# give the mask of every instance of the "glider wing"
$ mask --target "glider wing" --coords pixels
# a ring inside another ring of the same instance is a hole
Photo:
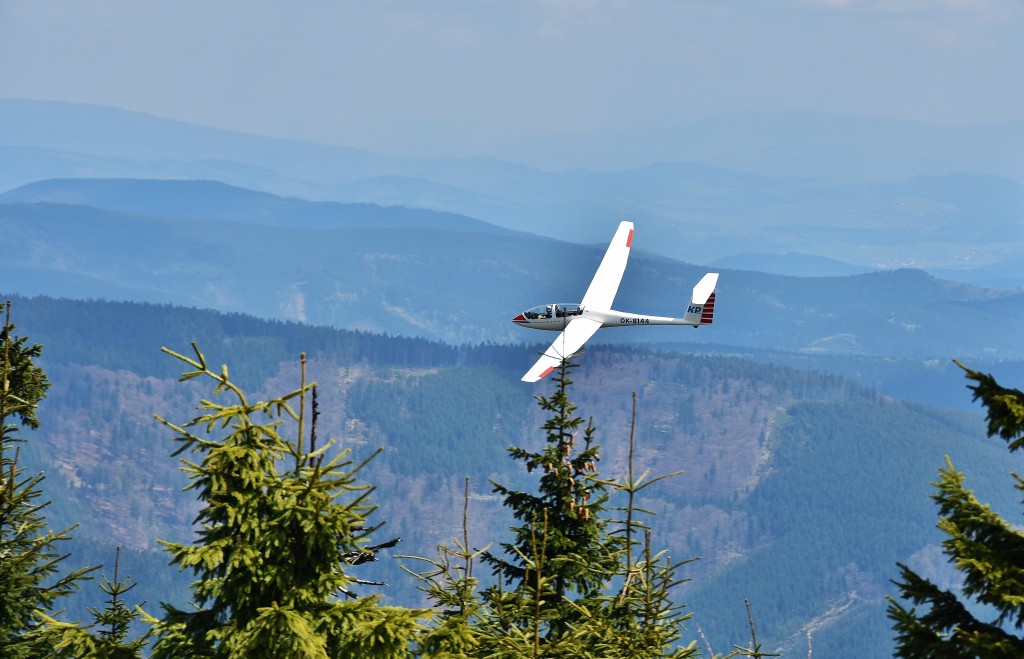
[[[587,318],[576,318],[570,322],[547,349],[536,363],[521,379],[525,382],[535,382],[543,378],[560,365],[562,361],[580,349],[584,344],[601,326],[601,322]]]
[[[627,263],[634,231],[634,223],[622,220],[582,300],[581,306],[585,309],[598,309],[607,310],[611,307]]]

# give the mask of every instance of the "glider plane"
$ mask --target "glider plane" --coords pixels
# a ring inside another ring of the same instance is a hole
[[[515,316],[512,320],[515,324],[529,328],[556,331],[560,333],[535,364],[521,379],[526,382],[535,382],[543,378],[579,350],[601,327],[622,327],[644,325],[686,325],[695,327],[712,324],[718,273],[707,273],[694,287],[690,302],[682,318],[651,316],[615,311],[611,307],[625,269],[634,234],[633,222],[623,221],[619,226],[581,302],[577,304],[556,303],[534,307]]]

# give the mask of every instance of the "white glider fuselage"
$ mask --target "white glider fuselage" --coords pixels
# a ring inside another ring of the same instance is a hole
[[[563,331],[572,320],[584,318],[596,321],[602,328],[644,325],[680,325],[696,327],[701,324],[700,318],[694,319],[674,318],[630,313],[613,310],[589,309],[581,309],[579,304],[565,305],[560,303],[556,305],[545,305],[531,309],[516,316],[512,321],[522,327],[553,331]],[[560,312],[552,313],[549,309],[558,306]]]

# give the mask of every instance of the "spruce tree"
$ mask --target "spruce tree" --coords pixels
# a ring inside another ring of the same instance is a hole
[[[141,656],[148,642],[150,631],[135,639],[129,639],[132,625],[142,617],[136,609],[129,608],[123,597],[138,585],[129,577],[120,579],[120,546],[115,551],[113,579],[103,575],[99,587],[107,596],[106,605],[103,609],[89,608],[94,623],[90,626],[60,622],[44,616],[54,641],[53,657],[67,657],[71,659],[135,659]]]
[[[608,499],[607,487],[598,478],[599,447],[594,440],[595,427],[576,413],[576,406],[569,398],[571,364],[564,361],[555,378],[557,388],[551,396],[536,398],[540,408],[550,415],[542,427],[546,435],[544,446],[536,451],[514,446],[507,449],[512,458],[524,464],[527,472],[539,474],[537,492],[518,491],[492,481],[494,491],[500,495],[518,523],[512,529],[513,539],[501,545],[505,555],[486,552],[482,559],[490,565],[499,583],[485,592],[486,600],[503,621],[496,628],[516,632],[532,647],[550,646],[559,647],[572,635],[574,625],[581,617],[580,607],[601,597],[605,585],[618,570],[623,541],[609,532],[608,523],[603,515]]]
[[[632,659],[658,657],[695,657],[696,644],[676,648],[685,616],[672,599],[672,590],[681,582],[676,575],[681,564],[672,562],[666,553],[652,550],[649,530],[640,520],[635,496],[646,487],[679,472],[648,479],[649,473],[633,476],[633,430],[629,436],[630,456],[625,480],[602,481],[597,466],[600,456],[592,420],[583,421],[569,397],[571,362],[563,362],[555,379],[556,391],[549,397],[537,396],[537,403],[549,415],[542,427],[546,435],[544,447],[535,451],[517,447],[509,448],[510,455],[539,477],[536,493],[515,490],[499,484],[493,485],[520,524],[512,528],[513,540],[502,545],[504,556],[487,553],[482,558],[491,566],[500,582],[483,593],[487,607],[482,626],[488,631],[481,656],[594,657]],[[615,521],[607,516],[611,494],[626,494],[626,505],[618,509],[624,517]],[[637,412],[634,395],[633,422]]]
[[[368,546],[371,535],[380,527],[370,524],[372,487],[357,482],[357,474],[366,462],[354,463],[347,449],[332,456],[332,442],[318,448],[315,438],[315,384],[302,381],[296,390],[266,401],[252,402],[229,377],[227,366],[213,372],[195,344],[193,358],[164,350],[190,366],[181,379],[206,378],[214,382],[213,396],[201,402],[198,416],[182,426],[158,419],[175,433],[179,453],[197,454],[198,460],[183,460],[191,485],[203,504],[196,521],[200,524],[194,544],[164,542],[175,564],[198,577],[192,585],[195,601],[189,610],[166,605],[163,619],[157,623],[153,657],[163,657],[404,657],[424,611],[380,606],[376,597],[355,598],[353,566],[373,558],[374,551],[384,545]],[[313,401],[312,421],[306,421],[306,399]],[[212,399],[223,394],[230,399],[222,404]]]
[[[901,596],[909,606],[890,598],[889,615],[894,622],[898,657],[949,659],[972,657],[1017,658],[1024,656],[1024,544],[1024,534],[980,501],[966,487],[966,479],[947,456],[947,466],[941,470],[936,493],[932,495],[940,510],[939,528],[946,534],[942,549],[963,575],[963,585],[958,592],[943,589],[903,564],[899,565],[901,576],[897,583]],[[1024,392],[1000,386],[992,376],[968,368],[957,362],[974,383],[968,386],[987,409],[988,434],[1005,440],[1011,453],[1024,447]],[[1017,489],[1024,492],[1024,479],[1014,474]]]
[[[79,579],[89,571],[82,569],[61,575],[61,564],[68,556],[59,552],[58,545],[69,538],[70,528],[59,532],[48,530],[44,512],[48,503],[40,503],[43,474],[27,474],[20,462],[21,429],[38,429],[37,405],[45,397],[49,382],[43,370],[35,363],[42,355],[42,345],[28,343],[26,337],[15,336],[9,302],[0,306],[3,316],[3,326],[0,332],[0,657],[11,658],[43,656],[50,648],[50,640],[45,633],[38,613],[52,612],[58,599],[75,591]]]

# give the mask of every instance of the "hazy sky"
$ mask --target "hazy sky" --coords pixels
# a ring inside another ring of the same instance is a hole
[[[960,124],[1024,119],[1024,3],[1019,0],[763,0],[670,1],[508,0],[341,2],[337,0],[0,0],[0,96],[96,103],[234,130],[397,152],[459,152],[527,136],[589,131],[644,122],[661,122],[732,110],[804,110]]]

